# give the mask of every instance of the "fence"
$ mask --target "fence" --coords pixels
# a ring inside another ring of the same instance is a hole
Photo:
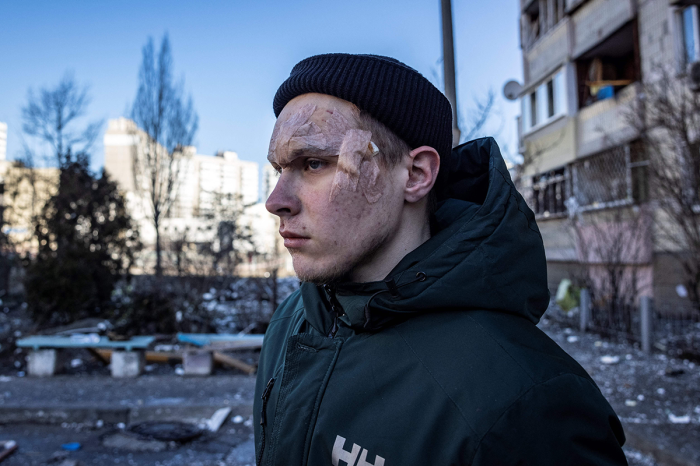
[[[579,315],[579,326],[581,331],[593,331],[613,340],[637,343],[646,352],[657,350],[667,353],[673,357],[700,361],[700,312],[691,312],[679,314],[663,314],[655,311],[652,299],[647,296],[642,296],[636,306],[625,303],[619,303],[615,306],[609,305],[605,306],[593,305],[590,293],[587,289],[583,289],[580,296]]]

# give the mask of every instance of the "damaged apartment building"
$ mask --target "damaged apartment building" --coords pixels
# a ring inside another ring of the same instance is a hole
[[[520,99],[522,108],[518,124],[520,152],[524,158],[519,177],[520,187],[536,216],[545,245],[550,289],[554,292],[562,278],[576,279],[584,264],[589,269],[604,268],[607,258],[591,252],[584,243],[593,242],[596,217],[609,230],[624,228],[625,221],[630,232],[616,236],[623,243],[615,260],[623,262],[636,278],[637,294],[652,296],[658,305],[674,308],[687,306],[687,297],[683,296],[683,273],[678,263],[655,240],[654,227],[631,223],[632,214],[653,205],[650,184],[648,152],[630,121],[629,110],[642,91],[639,84],[661,66],[681,73],[700,58],[699,1],[659,0],[520,0],[520,25],[524,78]],[[611,221],[613,211],[619,213],[616,223]],[[601,241],[611,241],[612,234]]]

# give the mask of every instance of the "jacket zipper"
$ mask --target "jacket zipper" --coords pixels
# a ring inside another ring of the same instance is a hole
[[[261,444],[260,451],[258,457],[257,464],[260,465],[262,464],[262,460],[263,454],[265,447],[265,437],[266,415],[266,405],[275,382],[275,378],[273,376],[268,382],[262,394],[261,419],[260,417],[261,433]]]
[[[331,310],[334,314],[333,319],[333,323],[330,331],[328,335],[329,338],[334,338],[339,328],[339,317],[344,315],[342,308],[337,300],[334,288],[330,285],[324,285],[324,289],[329,296],[329,300],[331,305]]]

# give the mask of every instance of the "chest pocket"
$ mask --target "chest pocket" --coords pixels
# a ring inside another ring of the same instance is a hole
[[[269,447],[262,456],[262,465],[306,465],[309,453],[309,448],[319,409],[327,384],[336,362],[343,340],[339,339],[332,339],[322,336],[303,333],[289,337],[282,378],[277,397]]]

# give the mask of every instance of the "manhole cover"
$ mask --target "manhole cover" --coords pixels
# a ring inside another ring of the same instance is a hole
[[[198,437],[202,434],[202,430],[194,424],[179,422],[161,422],[150,421],[137,424],[130,427],[129,431],[138,435],[144,438],[165,441],[169,441],[186,442]]]

